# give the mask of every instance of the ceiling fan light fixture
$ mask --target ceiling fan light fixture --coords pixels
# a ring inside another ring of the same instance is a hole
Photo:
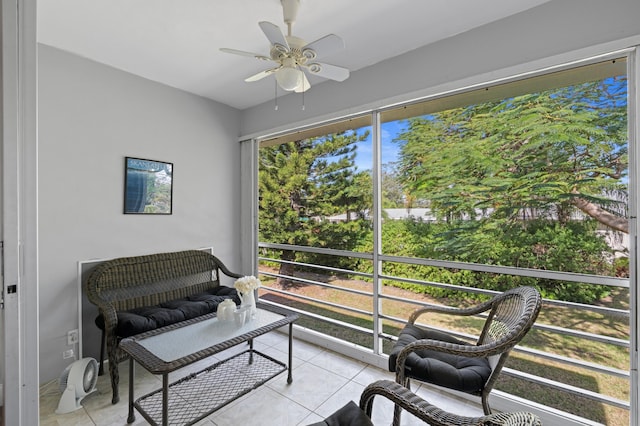
[[[286,91],[293,91],[302,84],[303,78],[303,72],[293,67],[288,67],[286,66],[281,68],[275,72],[275,76],[279,86]]]
[[[220,48],[224,52],[274,62],[275,66],[269,69],[264,70],[246,78],[245,82],[254,82],[274,74],[276,81],[275,87],[277,95],[278,87],[287,92],[305,93],[311,86],[306,74],[326,79],[337,81],[343,81],[349,77],[349,69],[321,62],[316,62],[316,58],[344,49],[344,41],[335,34],[328,34],[310,43],[292,34],[292,27],[297,15],[301,0],[280,0],[283,10],[283,16],[288,28],[286,35],[277,25],[267,21],[260,21],[258,25],[270,43],[269,56],[261,54],[226,48]]]

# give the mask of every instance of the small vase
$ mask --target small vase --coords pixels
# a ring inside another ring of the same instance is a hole
[[[241,302],[241,307],[248,307],[249,318],[255,318],[257,310],[255,296],[254,292],[253,290],[246,293],[242,293],[238,292]]]

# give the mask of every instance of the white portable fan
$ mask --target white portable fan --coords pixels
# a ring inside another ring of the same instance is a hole
[[[310,88],[310,84],[305,73],[337,81],[345,81],[349,76],[349,69],[315,61],[320,56],[327,55],[344,48],[344,42],[340,37],[334,34],[330,34],[310,43],[292,35],[292,26],[296,18],[300,0],[281,0],[283,10],[284,20],[288,28],[288,32],[286,37],[277,25],[264,21],[258,23],[270,43],[270,51],[267,55],[226,48],[219,49],[227,53],[251,57],[261,60],[276,62],[277,66],[260,72],[245,79],[246,82],[258,81],[274,73],[278,85],[286,91],[304,92]]]
[[[60,389],[63,393],[56,411],[57,414],[62,414],[74,411],[82,407],[81,403],[84,398],[96,390],[96,385],[98,373],[98,365],[95,359],[87,357],[74,362],[65,368],[59,379]]]

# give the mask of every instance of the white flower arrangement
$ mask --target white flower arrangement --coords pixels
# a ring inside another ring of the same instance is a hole
[[[259,279],[254,276],[245,276],[240,278],[235,281],[234,286],[239,292],[245,294],[256,289],[260,287],[261,283]]]

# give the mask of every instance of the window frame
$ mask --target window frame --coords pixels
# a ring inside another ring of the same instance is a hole
[[[640,117],[638,113],[640,95],[636,87],[640,71],[640,65],[636,58],[640,49],[634,47],[570,61],[525,72],[515,73],[507,77],[484,81],[472,84],[452,83],[450,89],[417,98],[370,108],[353,115],[338,115],[332,119],[297,127],[293,126],[286,130],[252,138],[255,156],[259,146],[269,140],[273,141],[293,133],[305,131],[313,133],[313,129],[367,114],[371,116],[374,163],[372,168],[374,197],[373,208],[375,213],[374,228],[374,249],[372,255],[375,265],[380,265],[384,257],[380,252],[380,231],[379,220],[381,208],[380,191],[380,152],[381,148],[380,133],[381,114],[402,107],[475,90],[548,75],[555,72],[560,72],[625,56],[628,84],[629,177],[629,194],[630,240],[630,275],[629,279],[631,314],[630,318],[631,370],[630,384],[631,388],[630,406],[631,424],[637,423],[640,415],[638,414],[640,387],[637,370],[638,366],[638,344],[640,337],[638,310],[638,302],[640,295],[637,283],[637,212],[640,208],[638,192],[638,171],[640,167],[636,146],[640,136]],[[327,347],[361,359],[384,368],[386,364],[378,358],[365,357],[330,338],[322,343]],[[253,212],[253,228],[257,233],[257,207]],[[318,334],[300,331],[302,335],[306,335],[314,340],[319,338]],[[253,252],[256,259],[259,243],[255,237]],[[257,177],[253,183],[254,194],[257,194]],[[375,317],[379,315],[379,304],[375,303]],[[380,276],[379,268],[374,268],[374,275]],[[257,260],[253,262],[257,274]],[[514,407],[511,400],[506,407]]]

